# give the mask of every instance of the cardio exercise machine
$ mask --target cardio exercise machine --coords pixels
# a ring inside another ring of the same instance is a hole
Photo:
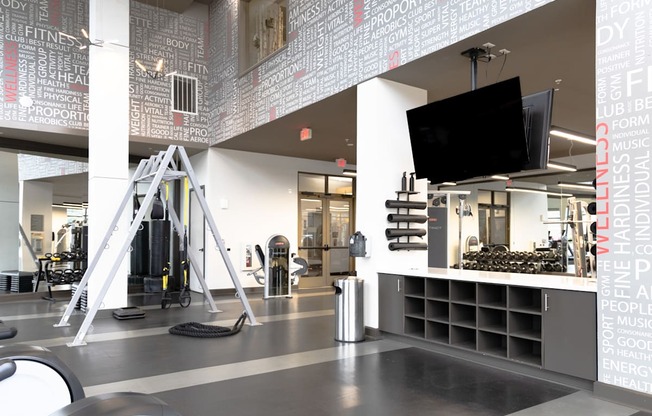
[[[249,274],[253,275],[258,283],[264,285],[264,299],[279,297],[283,297],[292,298],[291,292],[292,285],[297,284],[299,276],[306,274],[308,270],[308,264],[306,260],[293,254],[290,256],[290,244],[287,238],[281,235],[273,235],[268,240],[266,244],[266,253],[259,244],[255,246],[255,251],[261,267]],[[290,258],[298,267],[291,269]]]
[[[18,416],[94,416],[99,415],[126,416],[141,415],[182,416],[161,400],[153,396],[142,393],[127,392],[102,394],[85,398],[83,387],[79,380],[70,369],[56,355],[46,348],[21,344],[0,346],[0,414]],[[17,333],[16,328],[7,326],[0,320],[0,340],[14,338]]]

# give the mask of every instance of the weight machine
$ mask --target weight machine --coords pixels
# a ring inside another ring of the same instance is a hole
[[[306,260],[300,257],[294,255],[290,256],[290,247],[289,240],[285,237],[281,235],[273,235],[268,240],[266,244],[266,254],[259,244],[255,246],[255,251],[261,267],[249,274],[254,276],[257,282],[264,285],[264,299],[279,297],[283,297],[292,298],[291,290],[293,285],[298,283],[299,276],[307,273],[308,268],[308,264]],[[292,271],[290,264],[290,257],[293,262],[299,266]],[[258,274],[263,270],[263,274]]]
[[[191,189],[196,190],[196,196],[220,253],[251,325],[258,325],[245,293],[239,281],[235,270],[208,206],[184,148],[180,146],[170,145],[167,150],[140,162],[128,185],[127,190],[115,215],[111,222],[95,255],[91,257],[91,261],[79,285],[59,322],[54,327],[69,326],[68,321],[81,295],[98,263],[104,249],[109,241],[122,213],[126,208],[128,203],[133,197],[132,192],[136,183],[150,183],[142,204],[134,216],[126,237],[121,243],[120,249],[113,261],[113,265],[101,288],[97,298],[87,312],[86,316],[74,340],[68,346],[85,345],[84,339],[122,261],[129,249],[136,233],[142,223],[145,213],[149,208],[162,181],[168,181],[187,178]],[[193,265],[199,263],[188,246],[187,255],[202,287],[204,296],[211,307],[210,312],[218,312],[201,270]],[[168,211],[176,232],[182,240],[184,229],[172,206],[168,201]],[[174,160],[175,155],[180,161]]]

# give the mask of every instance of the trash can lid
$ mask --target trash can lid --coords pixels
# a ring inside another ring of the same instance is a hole
[[[356,276],[348,276],[346,277],[336,278],[333,283],[334,286],[338,287],[363,284],[364,280],[363,279]]]

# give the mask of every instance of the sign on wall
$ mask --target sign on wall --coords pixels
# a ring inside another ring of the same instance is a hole
[[[650,59],[652,28],[651,9],[645,2],[612,0],[598,0],[596,14],[596,122],[597,224],[598,242],[597,261],[598,285],[598,378],[601,382],[645,393],[652,393],[652,270],[652,185],[650,153],[652,149],[650,113],[652,106],[652,67]]]

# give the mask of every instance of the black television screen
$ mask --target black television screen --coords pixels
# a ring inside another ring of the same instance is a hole
[[[447,181],[459,181],[476,177],[520,171],[529,161],[528,148],[525,134],[521,91],[519,76],[448,98],[430,103],[407,111],[407,118],[416,178],[426,178],[432,183],[441,183]]]
[[[524,123],[528,145],[530,161],[523,166],[520,170],[526,170],[547,169],[547,165],[549,156],[549,148],[553,98],[554,90],[550,89],[522,97]]]

